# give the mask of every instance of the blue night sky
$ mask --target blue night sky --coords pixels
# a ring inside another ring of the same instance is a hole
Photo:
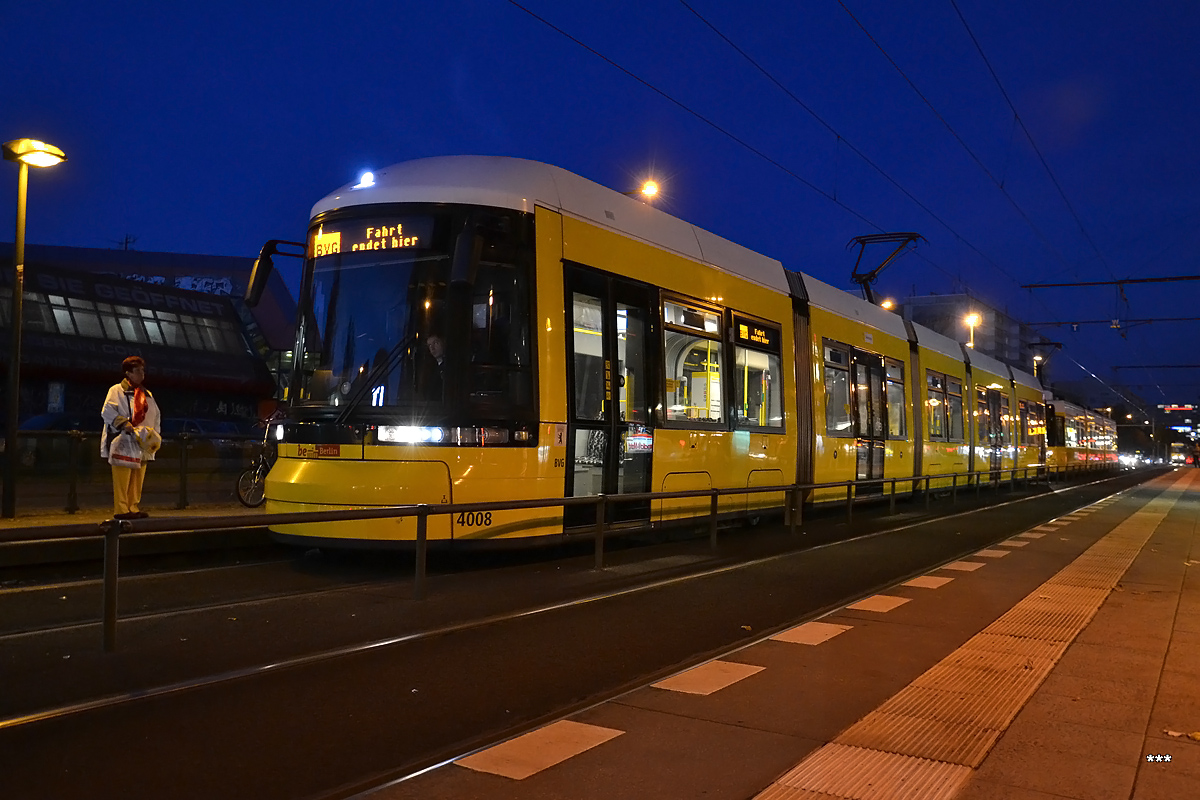
[[[969,291],[1024,321],[1196,317],[1200,282],[1114,288],[1024,291],[1020,284],[1196,274],[1200,109],[1196,45],[1200,4],[1188,2],[999,3],[961,0],[908,4],[870,0],[781,0],[734,4],[707,0],[592,3],[522,0],[523,6],[686,106],[691,113],[506,0],[429,3],[200,3],[44,2],[0,29],[0,137],[39,137],[66,150],[68,164],[30,176],[29,243],[115,248],[129,234],[139,250],[253,256],[266,238],[302,238],[311,204],[362,171],[417,157],[462,153],[517,156],[549,162],[616,189],[630,189],[651,172],[664,184],[666,211],[848,290],[855,254],[844,247],[851,237],[883,230],[921,232],[929,242],[891,266],[876,286],[882,296]],[[1104,324],[1042,330],[1066,346],[1051,362],[1056,379],[1077,379],[1076,361],[1110,384],[1122,377],[1149,404],[1200,400],[1200,369],[1113,371],[1115,364],[1200,364],[1198,322],[1160,322],[1119,332]],[[0,180],[0,221],[14,217],[16,169]],[[1030,145],[988,64],[1037,145]]]

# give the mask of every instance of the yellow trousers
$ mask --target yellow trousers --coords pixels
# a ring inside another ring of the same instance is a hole
[[[138,468],[134,468],[112,465],[113,487],[115,514],[122,514],[138,512],[147,465],[146,461]]]

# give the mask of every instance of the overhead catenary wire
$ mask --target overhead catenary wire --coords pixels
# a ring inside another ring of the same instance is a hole
[[[1021,117],[999,77],[955,0],[949,0],[950,3],[979,54],[1020,127],[1078,227],[1084,238],[1091,247],[1097,258],[1111,276],[1116,277],[1097,245],[1087,230],[1066,193]]]
[[[509,0],[510,4],[652,91],[661,97],[786,174],[808,188],[874,229],[883,232],[884,228],[859,211],[805,178],[726,128],[677,99],[668,93],[536,13],[515,0]],[[1003,275],[1015,284],[1019,284],[1016,278],[946,224],[942,223],[957,238]],[[918,251],[917,256],[948,277],[955,277],[950,272]],[[1084,370],[1103,385],[1108,385],[1088,370]],[[926,208],[921,206],[936,219],[941,220]],[[1047,307],[1047,311],[1053,314],[1053,310]]]

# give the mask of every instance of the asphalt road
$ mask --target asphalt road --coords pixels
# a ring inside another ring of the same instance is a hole
[[[851,528],[834,516],[805,524],[807,549],[781,556],[782,530],[767,528],[746,536],[724,535],[717,554],[694,541],[613,553],[611,569],[591,572],[590,556],[520,561],[496,570],[432,578],[428,601],[412,601],[409,578],[375,581],[370,586],[123,622],[120,653],[100,654],[94,628],[0,642],[4,712],[10,715],[110,693],[126,699],[96,709],[0,728],[0,772],[7,797],[289,798],[344,795],[377,777],[416,770],[667,675],[731,647],[767,635],[1158,474],[1142,473],[1000,507],[920,524],[920,508],[888,521],[860,514]],[[142,689],[385,637],[402,637],[399,641],[188,689],[137,698]],[[906,526],[892,533],[837,541],[897,523]],[[548,606],[606,592],[612,596],[580,604]],[[676,579],[696,569],[709,569],[703,577]],[[758,557],[751,566],[728,568],[739,560]],[[541,611],[513,617],[507,613],[536,607]]]

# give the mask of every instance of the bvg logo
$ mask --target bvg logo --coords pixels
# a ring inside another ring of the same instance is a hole
[[[323,233],[319,231],[313,235],[311,251],[311,257],[317,258],[334,254],[340,253],[341,237],[341,232]]]

